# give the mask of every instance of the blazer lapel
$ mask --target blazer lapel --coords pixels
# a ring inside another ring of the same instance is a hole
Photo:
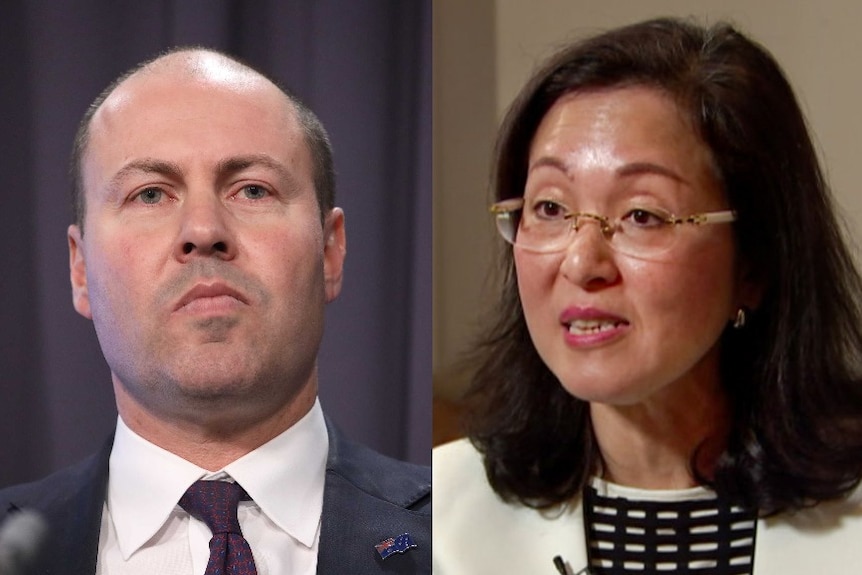
[[[508,553],[485,550],[487,557],[493,557],[486,566],[490,573],[543,573],[552,574],[557,572],[554,562],[557,556],[565,563],[567,575],[581,575],[587,573],[588,562],[586,536],[583,515],[582,499],[578,498],[569,506],[551,511],[541,512],[524,506],[495,503],[493,508],[485,509],[480,506],[475,511],[479,516],[491,517],[488,538],[502,550],[519,549],[517,558]]]
[[[555,543],[558,545],[557,549],[566,549],[570,550],[568,555],[559,555],[566,565],[569,573],[572,575],[588,574],[588,561],[585,525],[583,521],[583,500],[579,497],[570,512],[580,520],[573,523],[573,528],[569,535],[569,539],[560,539]],[[551,556],[551,566],[556,555]]]

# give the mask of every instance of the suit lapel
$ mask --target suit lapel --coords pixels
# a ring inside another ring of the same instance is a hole
[[[329,448],[324,493],[317,573],[321,575],[399,573],[430,573],[430,478],[419,480],[420,474],[405,472],[406,464],[389,459],[366,448],[347,441],[328,420]],[[408,532],[417,547],[402,554],[393,554],[384,561],[376,550],[375,545]]]

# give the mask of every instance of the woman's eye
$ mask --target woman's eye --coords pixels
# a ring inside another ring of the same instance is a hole
[[[159,203],[162,199],[164,195],[163,191],[157,188],[148,188],[138,193],[136,197],[140,202],[145,204],[152,205]]]
[[[656,227],[666,224],[666,218],[654,212],[644,209],[632,209],[625,214],[622,219],[625,222],[640,227]]]
[[[247,185],[242,188],[241,193],[246,199],[255,200],[263,199],[269,195],[269,193],[267,189],[261,186],[255,185]]]
[[[541,201],[534,205],[534,211],[539,218],[544,219],[559,219],[565,216],[566,210],[562,205],[552,201]]]

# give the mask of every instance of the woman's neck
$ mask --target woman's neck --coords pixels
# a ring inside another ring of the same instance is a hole
[[[693,456],[697,453],[696,463],[698,476],[711,477],[717,459],[725,447],[731,418],[727,399],[718,381],[711,385],[695,382],[688,386],[680,381],[640,404],[622,406],[592,403],[590,409],[593,429],[601,456],[601,475],[605,480],[622,485],[646,489],[679,489],[698,485],[692,468]]]

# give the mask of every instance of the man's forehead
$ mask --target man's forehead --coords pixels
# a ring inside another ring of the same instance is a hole
[[[284,92],[264,76],[219,54],[204,52],[180,52],[158,59],[125,79],[104,101],[91,119],[87,146],[83,156],[82,168],[86,179],[92,170],[113,169],[117,160],[141,151],[140,142],[165,142],[169,147],[176,137],[179,142],[202,130],[200,118],[211,118],[213,123],[206,126],[251,126],[262,123],[256,139],[223,139],[228,149],[230,142],[254,142],[261,145],[275,141],[277,147],[270,146],[266,152],[273,156],[283,156],[284,146],[293,147],[291,142],[304,141],[297,109]],[[264,152],[257,149],[237,149],[245,155]],[[177,121],[190,117],[192,122]],[[102,162],[109,157],[107,165]]]
[[[93,116],[94,121],[106,111],[115,111],[123,108],[142,94],[157,91],[169,92],[173,86],[195,86],[205,92],[210,90],[238,94],[245,94],[261,102],[268,100],[275,106],[283,107],[288,116],[294,116],[295,107],[283,91],[264,76],[252,69],[221,54],[203,50],[191,50],[172,53],[157,59],[132,74],[118,85],[102,104]]]

